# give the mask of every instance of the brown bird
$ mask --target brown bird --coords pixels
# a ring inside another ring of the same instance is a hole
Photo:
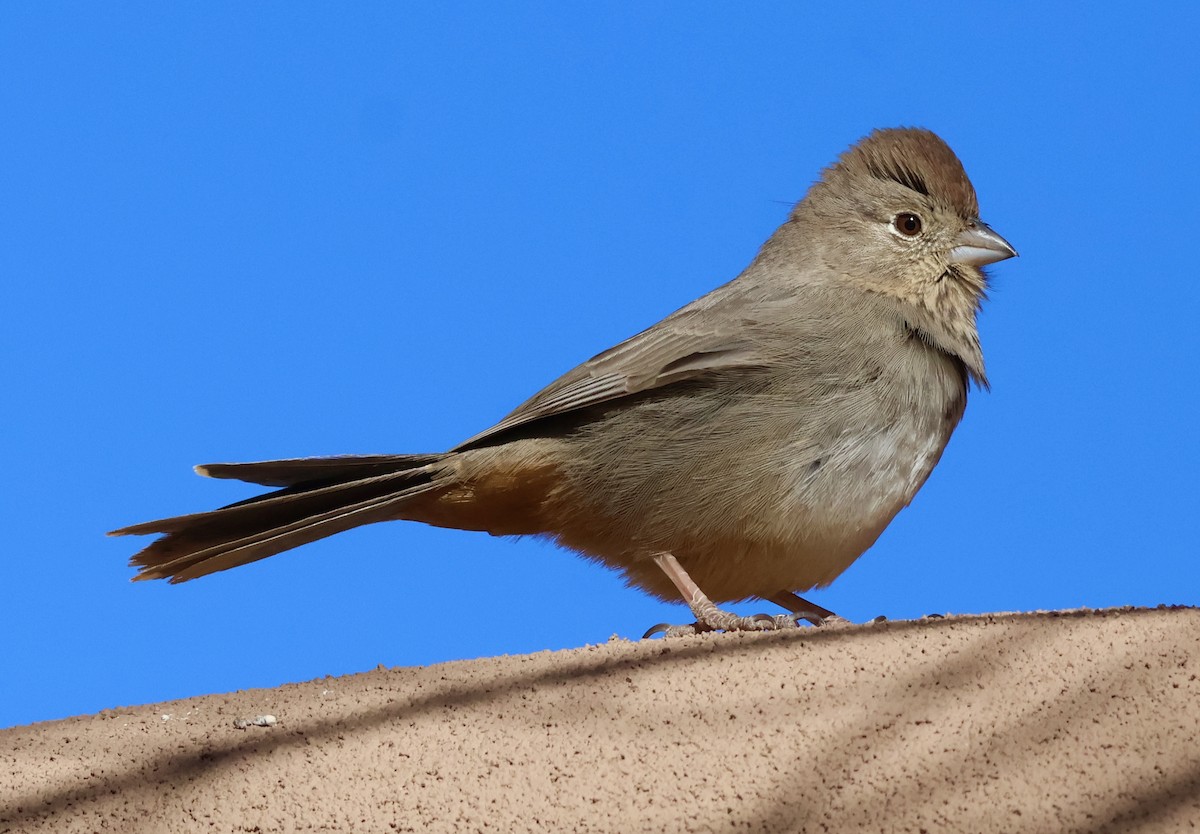
[[[543,535],[620,571],[629,583],[663,599],[687,601],[701,629],[770,629],[794,622],[790,617],[739,617],[713,604],[761,597],[815,622],[832,613],[794,594],[829,584],[871,545],[927,479],[964,411],[970,381],[988,386],[975,320],[988,283],[981,267],[1016,255],[1015,249],[980,220],[975,191],[956,155],[934,132],[887,128],[862,139],[827,169],[738,277],[562,376],[495,425],[445,453],[311,458],[199,466],[198,473],[282,488],[217,510],[128,526],[111,534],[165,534],[132,558],[139,579],[168,578],[173,583],[236,567],[354,527],[393,519],[507,535]]]

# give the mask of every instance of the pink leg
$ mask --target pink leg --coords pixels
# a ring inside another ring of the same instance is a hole
[[[795,617],[806,620],[815,626],[820,626],[827,620],[838,618],[835,613],[802,598],[790,591],[781,591],[767,598],[766,599],[790,611]]]
[[[718,608],[700,589],[671,553],[663,552],[653,556],[655,562],[676,587],[696,618],[696,624],[689,626],[670,626],[663,623],[650,629],[643,637],[648,637],[661,631],[667,637],[713,630],[732,631],[762,631],[794,626],[795,622],[792,617],[785,615],[773,617],[762,615],[742,617]]]

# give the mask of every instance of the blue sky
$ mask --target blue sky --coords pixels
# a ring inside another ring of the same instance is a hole
[[[135,540],[102,537],[113,526],[220,505],[253,494],[255,488],[194,477],[193,463],[321,454],[438,451],[489,425],[557,375],[738,273],[824,165],[872,127],[915,124],[938,130],[960,154],[978,190],[984,219],[1016,245],[1022,257],[999,265],[981,326],[993,391],[973,394],[965,420],[927,486],[866,556],[814,600],[850,618],[1200,601],[1197,549],[1197,199],[1200,95],[1196,12],[1184,3],[1139,9],[1093,4],[1085,16],[1036,4],[870,4],[852,13],[806,4],[437,4],[9,3],[0,8],[0,360],[5,478],[0,573],[4,726],[133,704],[392,666],[583,645],[684,617],[684,608],[654,602],[604,570],[545,544],[406,524],[375,525],[185,586],[128,582]]]

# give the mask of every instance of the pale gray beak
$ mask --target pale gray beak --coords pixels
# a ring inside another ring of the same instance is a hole
[[[1016,250],[1002,237],[983,222],[976,220],[959,236],[954,247],[950,250],[948,258],[951,263],[979,267],[1017,256]]]

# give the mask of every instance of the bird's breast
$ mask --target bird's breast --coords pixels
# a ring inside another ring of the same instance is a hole
[[[893,377],[880,379],[868,389],[829,403],[823,432],[799,436],[781,455],[783,492],[791,511],[780,515],[780,535],[792,537],[799,549],[824,561],[820,585],[833,580],[876,539],[896,514],[911,501],[936,465],[964,410],[966,393],[961,372],[950,358],[919,353]]]

